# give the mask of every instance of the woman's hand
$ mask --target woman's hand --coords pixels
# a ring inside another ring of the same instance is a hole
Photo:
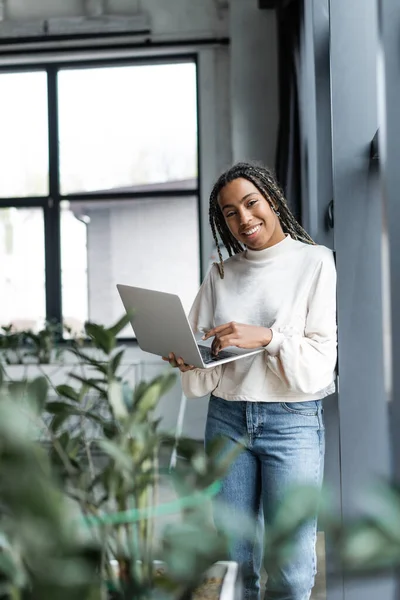
[[[186,372],[195,368],[193,365],[187,365],[182,358],[176,358],[174,354],[170,353],[167,357],[162,357],[163,360],[169,362],[172,367],[177,368],[182,372]]]
[[[227,347],[232,346],[244,349],[253,349],[268,345],[272,339],[272,333],[271,329],[263,327],[231,322],[219,326],[212,329],[205,334],[202,339],[206,340],[214,336],[211,349],[214,354],[218,354],[218,352]]]

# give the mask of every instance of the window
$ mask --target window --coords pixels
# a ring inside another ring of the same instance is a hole
[[[198,254],[199,243],[198,230],[197,197],[179,198],[155,198],[151,200],[89,201],[65,204],[62,213],[62,280],[64,321],[74,329],[79,329],[88,318],[109,325],[121,316],[123,309],[115,284],[122,283],[179,294],[187,311],[197,291],[200,276]],[[128,337],[132,333],[129,326],[121,335]]]
[[[38,325],[43,324],[45,317],[45,268],[44,245],[44,226],[42,210],[37,208],[0,208],[0,326],[12,325],[17,329],[35,329]]]
[[[108,325],[124,313],[116,287],[118,282],[178,293],[188,310],[198,289],[200,274],[198,195],[198,148],[196,65],[193,59],[178,62],[127,64],[89,63],[79,67],[55,65],[30,72],[0,72],[0,123],[5,132],[0,139],[1,177],[0,182],[0,283],[6,292],[0,305],[2,325],[18,319],[38,328],[46,317],[64,322],[78,332],[88,319]],[[122,335],[133,336],[128,327]]]
[[[58,76],[61,194],[68,194],[106,190],[119,190],[139,185],[166,182],[175,182],[175,187],[179,187],[179,182],[197,177],[197,144],[196,71],[194,63],[61,70]]]
[[[0,197],[31,197],[48,195],[49,186],[49,175],[47,83],[47,74],[43,70],[38,72],[6,73],[0,74],[0,163],[1,167],[0,188]]]

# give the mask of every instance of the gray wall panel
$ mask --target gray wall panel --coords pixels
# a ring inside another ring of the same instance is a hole
[[[390,474],[390,459],[388,436],[387,399],[384,382],[382,306],[381,285],[382,276],[381,253],[382,204],[379,177],[370,167],[369,156],[370,143],[377,129],[377,95],[376,62],[378,44],[376,0],[335,0],[330,2],[331,48],[332,114],[333,179],[335,207],[335,243],[338,273],[339,373],[339,406],[342,486],[342,509],[344,518],[356,514],[365,500],[365,488],[374,476]],[[375,580],[352,582],[344,579],[344,597],[349,600],[391,598],[393,593],[391,580]]]
[[[400,6],[398,0],[380,0],[380,33],[381,51],[379,67],[380,87],[382,104],[380,112],[379,146],[384,206],[384,220],[382,233],[389,250],[385,265],[388,276],[383,290],[385,306],[385,336],[387,343],[385,357],[388,390],[391,401],[390,405],[394,478],[400,479],[400,350],[400,238],[398,229],[400,221],[400,203],[399,199],[400,181],[400,65],[399,59],[400,39]]]

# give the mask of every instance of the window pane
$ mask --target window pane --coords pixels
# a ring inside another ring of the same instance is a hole
[[[105,202],[93,200],[85,203],[63,202],[62,219],[62,272],[64,321],[76,330],[80,330],[85,320],[89,319],[108,326],[125,313],[116,288],[117,283],[139,286],[179,294],[187,311],[190,307],[199,288],[199,247],[197,198],[162,199]],[[120,335],[128,338],[134,334],[129,326]]]
[[[0,197],[27,197],[48,195],[49,184],[48,131],[47,76],[45,72],[0,74]]]
[[[133,186],[174,182],[174,187],[196,186],[197,170],[197,117],[196,94],[196,68],[194,63],[61,70],[58,77],[59,99],[60,173],[62,194],[111,190],[131,190]]]
[[[45,317],[45,267],[44,244],[44,226],[42,209],[35,208],[29,209],[4,208],[0,210],[0,322],[1,326],[12,324],[18,329],[37,328],[43,325]]]

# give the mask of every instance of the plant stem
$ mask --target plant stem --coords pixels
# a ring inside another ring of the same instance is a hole
[[[12,586],[12,587],[10,590],[10,595],[9,593],[10,599],[11,600],[22,600],[22,595],[21,590],[16,587],[17,586]]]
[[[82,413],[80,417],[82,437],[86,455],[88,460],[88,464],[89,470],[92,480],[95,478],[95,470],[93,462],[91,453],[90,444],[87,438],[84,425],[84,416]]]

